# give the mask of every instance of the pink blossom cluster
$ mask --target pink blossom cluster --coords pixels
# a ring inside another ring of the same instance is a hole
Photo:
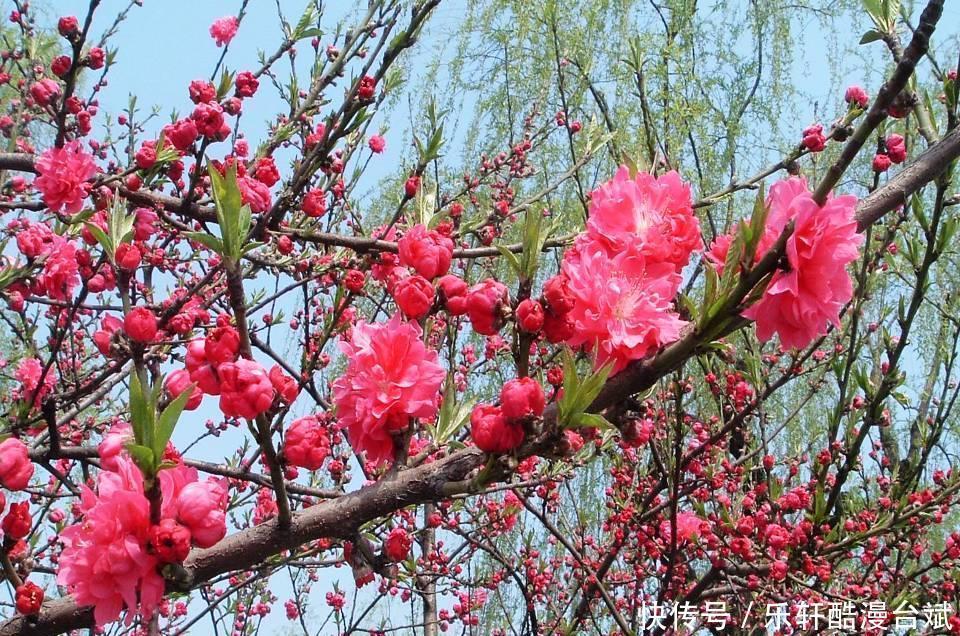
[[[629,362],[646,357],[664,345],[677,339],[685,323],[672,306],[681,281],[681,271],[694,251],[701,247],[698,221],[693,212],[689,186],[674,171],[658,177],[642,172],[632,177],[626,166],[619,169],[615,176],[592,193],[587,229],[564,255],[557,285],[564,290],[552,292],[559,300],[549,305],[569,305],[568,319],[571,325],[566,341],[571,345],[595,351],[597,365],[612,364],[612,374],[621,371]]]
[[[51,148],[40,155],[35,164],[39,175],[34,181],[34,187],[39,190],[46,205],[53,211],[73,213],[79,212],[83,206],[83,201],[88,195],[90,188],[88,181],[96,174],[97,170],[93,157],[83,151],[80,141],[72,141],[60,148]]]
[[[520,446],[526,437],[525,424],[542,415],[545,407],[545,396],[542,388],[537,381],[528,376],[507,381],[501,389],[499,405],[479,404],[475,407],[471,415],[471,437],[479,449],[491,453],[507,453]]]
[[[222,413],[228,417],[237,417],[252,420],[269,410],[277,396],[286,403],[291,404],[299,393],[299,385],[276,364],[268,373],[261,364],[254,360],[240,358],[240,337],[235,327],[229,324],[229,318],[223,314],[218,320],[218,326],[203,339],[191,341],[187,348],[185,368],[174,371],[166,380],[165,388],[172,397],[177,397],[193,385],[186,407],[189,411],[198,407],[204,394],[220,396],[219,406]]]
[[[111,470],[106,467],[99,473],[96,492],[83,485],[79,509],[80,521],[64,529],[59,535],[63,545],[57,581],[71,593],[79,604],[93,606],[96,623],[101,626],[118,619],[123,609],[127,609],[126,622],[128,626],[137,614],[148,619],[158,608],[164,592],[164,580],[158,571],[160,564],[184,561],[191,546],[212,547],[226,534],[225,516],[227,492],[224,480],[214,479],[200,482],[195,469],[181,465],[162,471],[159,475],[162,496],[161,517],[156,523],[152,523],[150,502],[145,494],[143,477],[136,465],[123,453],[114,458]]]
[[[395,456],[394,434],[407,430],[413,418],[429,419],[437,415],[439,391],[445,376],[436,352],[427,348],[421,340],[421,328],[415,323],[403,321],[397,313],[388,322],[371,324],[361,320],[352,326],[349,337],[339,344],[348,364],[345,372],[331,384],[339,421],[347,427],[349,442],[357,453],[365,453],[367,461],[375,465],[392,462]]]
[[[756,322],[757,334],[761,341],[768,341],[776,332],[783,348],[802,348],[827,331],[828,324],[839,325],[839,310],[852,296],[853,286],[846,268],[857,256],[864,239],[858,232],[854,213],[857,202],[855,195],[829,196],[823,206],[816,205],[804,177],[792,177],[772,185],[766,202],[769,212],[763,236],[758,244],[756,258],[762,257],[776,241],[791,220],[795,229],[787,241],[786,252],[789,268],[776,272],[760,301],[743,311],[743,316]],[[706,256],[721,271],[734,236],[728,235],[717,239]]]

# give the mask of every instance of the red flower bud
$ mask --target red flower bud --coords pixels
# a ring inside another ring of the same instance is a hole
[[[409,555],[412,545],[413,539],[409,533],[403,528],[394,528],[388,535],[384,547],[384,551],[390,560],[394,562],[401,562],[406,560]]]
[[[411,275],[397,281],[393,286],[392,293],[397,305],[406,317],[415,320],[419,320],[428,314],[434,303],[435,294],[434,289],[430,282],[420,275]]]
[[[479,403],[474,409],[471,415],[471,437],[478,448],[485,452],[499,454],[509,452],[521,445],[526,435],[521,425],[509,422],[499,407]]]
[[[134,245],[130,243],[122,243],[116,248],[115,261],[119,268],[127,272],[131,272],[137,269],[141,262],[141,254],[139,249]]]
[[[518,305],[516,312],[516,318],[519,328],[527,333],[536,334],[542,329],[544,322],[544,311],[542,306],[539,302],[530,299],[526,299]]]
[[[23,539],[29,535],[32,523],[32,517],[29,511],[29,502],[16,502],[10,504],[9,510],[2,522],[2,528],[5,536],[4,539],[5,543],[11,543]]]
[[[543,413],[545,406],[545,397],[541,385],[529,376],[517,379],[513,379],[505,383],[500,393],[502,413],[510,420],[522,419],[530,416],[539,417]]]
[[[190,551],[191,535],[189,530],[172,519],[167,518],[161,520],[159,524],[152,526],[150,530],[149,543],[153,551],[162,563],[179,563],[186,559]]]
[[[34,615],[39,613],[44,599],[44,593],[42,589],[32,582],[28,581],[17,587],[15,595],[15,602],[17,611],[23,615]]]
[[[136,307],[124,316],[124,330],[131,339],[137,342],[147,343],[152,341],[156,335],[158,330],[157,319],[153,312],[147,307]]]

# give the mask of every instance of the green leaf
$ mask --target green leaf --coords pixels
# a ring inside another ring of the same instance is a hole
[[[558,405],[558,419],[562,425],[569,425],[591,405],[605,384],[614,364],[610,363],[592,372],[585,378],[581,380],[576,373],[576,366],[569,349],[565,348],[563,355],[564,377],[564,392]]]
[[[134,439],[139,443],[143,443],[147,435],[147,428],[152,429],[155,410],[145,394],[138,375],[135,370],[130,376],[130,404],[131,424],[134,434]]]
[[[241,225],[241,218],[244,214],[242,198],[237,179],[237,169],[236,164],[231,164],[227,170],[226,175],[221,176],[219,172],[212,164],[208,164],[208,170],[217,211],[218,223],[221,228],[221,232],[224,258],[235,261],[239,259],[239,249],[249,227],[249,219],[245,227]],[[241,227],[245,229],[243,238],[239,238]],[[246,213],[248,219],[250,212],[248,206]]]
[[[218,101],[226,97],[230,90],[233,84],[235,74],[228,71],[229,70],[224,67],[217,90],[217,97]]]
[[[438,445],[443,445],[465,426],[469,419],[476,400],[469,400],[457,404],[456,399],[456,390],[454,377],[451,372],[447,377],[444,390],[443,400],[436,427],[434,437]]]
[[[869,17],[876,22],[883,17],[883,9],[882,4],[883,0],[863,0],[863,5]]]
[[[519,277],[522,277],[522,266],[520,261],[517,256],[504,245],[497,245],[496,247],[507,260],[510,266]]]
[[[156,459],[153,450],[149,447],[137,444],[128,444],[126,449],[141,470],[145,475],[152,476],[155,474],[156,464]]]
[[[161,457],[165,451],[167,443],[170,439],[180,416],[193,392],[195,384],[191,383],[187,388],[183,390],[177,398],[170,402],[160,415],[157,422],[156,431],[153,448],[156,456]]]
[[[109,235],[114,249],[122,243],[127,242],[133,235],[133,231],[135,223],[135,216],[132,214],[127,214],[124,204],[121,203],[119,199],[116,199],[109,213],[108,220]]]
[[[522,243],[523,247],[520,276],[522,280],[530,281],[534,279],[539,263],[539,253],[542,247],[541,234],[542,214],[532,209],[528,209],[525,213],[524,234]]]
[[[214,235],[203,232],[189,232],[184,234],[191,240],[195,241],[204,245],[216,253],[222,255],[224,250],[223,245],[220,239]]]
[[[601,415],[589,413],[578,413],[571,418],[568,425],[572,427],[579,427],[603,429],[610,429],[614,428],[612,424]]]
[[[875,29],[871,29],[864,33],[860,39],[859,44],[862,45],[874,42],[882,39],[884,35]]]
[[[309,3],[298,22],[293,32],[292,39],[297,40],[307,37],[313,37],[313,34],[308,34],[311,24],[315,24],[315,8],[313,4]]]
[[[593,402],[602,389],[613,367],[612,362],[595,371],[584,380],[580,385],[575,404],[576,410],[573,412],[577,413],[585,411]]]
[[[264,245],[264,242],[252,241],[254,242],[249,242],[244,245],[241,250],[241,255],[245,254]]]
[[[757,246],[763,236],[769,212],[769,208],[766,203],[765,188],[764,183],[761,183],[756,196],[749,226],[749,239],[745,241],[745,251],[744,258],[748,266],[752,265],[756,251]]]
[[[113,259],[115,252],[115,248],[109,236],[98,226],[89,222],[85,222],[84,224],[86,228],[92,234],[103,249],[108,258]]]

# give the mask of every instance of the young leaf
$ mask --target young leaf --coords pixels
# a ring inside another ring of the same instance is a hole
[[[223,245],[220,239],[214,235],[202,232],[190,232],[185,234],[189,239],[195,241],[204,245],[216,253],[222,255],[224,250]]]
[[[153,424],[154,410],[147,397],[140,382],[139,375],[134,371],[130,376],[130,404],[131,424],[134,434],[134,439],[138,442],[143,443],[146,435],[146,428],[152,428]]]
[[[192,384],[182,391],[178,397],[168,404],[164,410],[159,416],[157,423],[153,449],[156,457],[162,457],[168,442],[171,437],[177,422],[193,392],[195,384]]]
[[[522,266],[520,261],[514,253],[509,250],[505,245],[496,245],[498,250],[507,260],[509,264],[516,274],[522,277]]]
[[[153,450],[145,446],[137,444],[127,444],[126,449],[143,473],[150,476],[155,475],[156,459]]]
[[[575,427],[582,427],[604,429],[612,429],[613,425],[601,415],[589,413],[578,413],[571,418],[568,426]]]
[[[90,232],[101,246],[110,259],[112,260],[115,253],[115,248],[109,236],[98,226],[89,222],[85,222],[84,225]]]

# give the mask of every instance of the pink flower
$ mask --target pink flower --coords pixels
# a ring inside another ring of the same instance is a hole
[[[392,529],[388,535],[384,544],[384,552],[392,562],[400,562],[404,561],[408,558],[413,542],[413,537],[405,529],[397,527]]]
[[[573,334],[567,339],[570,345],[596,349],[597,365],[613,362],[612,373],[617,373],[631,361],[644,358],[679,337],[681,328],[686,324],[672,308],[672,301],[682,280],[673,262],[646,260],[640,247],[633,243],[612,256],[602,241],[587,235],[580,237],[564,256],[562,271],[568,280],[567,289],[576,302],[568,315],[573,325]]]
[[[217,544],[226,534],[226,511],[228,496],[225,478],[209,478],[204,482],[197,481],[195,469],[190,469],[192,473],[192,481],[182,485],[171,498],[166,489],[164,493],[165,501],[169,501],[169,508],[165,508],[165,516],[168,514],[189,530],[194,544],[201,548],[209,548]],[[170,471],[162,471],[161,476]]]
[[[149,544],[161,563],[179,563],[185,560],[189,553],[191,540],[191,535],[189,530],[172,519],[167,518],[161,520],[159,524],[153,526],[150,530]]]
[[[452,274],[447,274],[438,280],[438,287],[440,291],[441,297],[447,310],[450,314],[455,316],[464,315],[467,311],[467,297],[468,287],[465,281],[458,277]]]
[[[236,34],[239,26],[239,19],[235,16],[225,16],[214,21],[209,30],[210,35],[215,41],[218,47],[228,44]]]
[[[220,380],[215,367],[207,358],[204,341],[195,340],[188,343],[185,361],[186,368],[189,373],[191,381],[196,383],[204,393],[211,395],[220,395]]]
[[[261,213],[270,209],[272,199],[269,187],[262,182],[254,178],[248,177],[239,177],[238,183],[243,203],[249,205],[252,213]]]
[[[133,243],[122,243],[116,247],[115,256],[115,262],[120,269],[127,272],[132,272],[136,270],[141,263],[142,255],[139,249]]]
[[[216,99],[217,93],[217,88],[208,80],[199,79],[191,81],[189,88],[189,94],[191,101],[195,104],[208,103]]]
[[[858,200],[852,195],[829,197],[821,209],[814,201],[804,178],[795,177],[778,182],[772,187],[768,199],[770,214],[764,236],[767,249],[791,219],[795,221],[795,229],[787,244],[788,271],[777,271],[761,300],[743,312],[743,316],[756,321],[758,339],[768,341],[774,333],[779,334],[782,348],[802,348],[827,331],[828,323],[839,324],[839,310],[852,297],[853,287],[845,266],[856,259],[864,237],[858,233],[854,212]]]
[[[92,338],[100,353],[105,356],[110,356],[114,335],[118,329],[122,329],[124,323],[118,318],[109,314],[105,314],[101,319],[101,328],[93,334]]]
[[[564,315],[571,311],[574,307],[575,303],[575,299],[570,293],[568,287],[569,280],[562,274],[548,279],[544,285],[543,294],[544,300],[546,301],[549,312],[557,316]]]
[[[330,444],[326,429],[315,416],[308,416],[298,419],[291,423],[284,436],[284,446],[283,455],[290,464],[311,470],[319,469],[330,452]]]
[[[686,265],[692,252],[702,247],[698,221],[693,211],[689,185],[683,182],[677,172],[672,171],[658,177],[642,172],[631,178],[627,166],[621,166],[613,178],[600,186],[591,194],[590,215],[586,231],[597,237],[602,237],[609,242],[613,250],[618,250],[631,243],[637,243],[641,254],[648,259],[672,263],[678,271]]]
[[[430,280],[447,273],[451,264],[453,252],[453,241],[449,238],[434,230],[428,230],[423,224],[418,224],[409,229],[398,242],[400,264],[413,268],[423,277]]]
[[[548,342],[556,344],[570,339],[573,335],[576,327],[569,313],[558,316],[551,312],[545,313],[543,328],[544,335]]]
[[[221,325],[211,331],[204,341],[204,352],[206,360],[211,364],[216,366],[237,360],[239,354],[240,340],[239,332],[231,325]]]
[[[383,152],[385,148],[385,140],[382,136],[374,134],[370,137],[368,141],[368,145],[371,151],[378,154]]]
[[[802,131],[802,145],[812,152],[819,152],[825,149],[826,140],[823,134],[823,128],[821,124],[813,124]]]
[[[48,297],[54,300],[66,301],[71,299],[75,288],[79,283],[79,270],[77,262],[77,250],[74,243],[66,240],[55,234],[51,250],[45,261],[43,269],[38,279]]]
[[[372,99],[374,97],[376,89],[376,80],[374,77],[365,75],[361,79],[358,85],[357,94],[358,99],[364,101]]]
[[[509,422],[499,407],[485,404],[477,404],[471,414],[471,438],[479,449],[485,452],[499,454],[510,452],[521,445],[525,437],[522,425],[517,422]]]
[[[349,442],[358,453],[366,452],[367,460],[375,464],[392,461],[394,457],[394,445],[390,432],[406,429],[411,418],[429,419],[436,415],[438,408],[438,393],[445,376],[436,352],[426,348],[421,339],[421,328],[415,323],[404,322],[398,313],[387,323],[371,324],[361,321],[353,326],[350,340],[342,342],[340,347],[347,360],[347,370],[331,384],[339,419],[348,429]]]
[[[137,342],[144,343],[153,342],[158,330],[157,320],[155,315],[148,307],[135,307],[128,312],[124,318],[124,330],[131,339]]]
[[[222,106],[215,102],[210,103],[199,103],[190,116],[193,121],[199,134],[212,139],[219,139],[222,135],[224,139],[229,132],[225,124]],[[225,129],[227,134],[223,134]]]
[[[475,332],[482,335],[496,335],[503,323],[502,309],[509,305],[509,295],[506,286],[499,282],[492,279],[487,279],[470,288],[466,298],[466,309]]]
[[[61,36],[67,36],[75,34],[79,29],[79,24],[78,19],[74,16],[61,16],[58,21],[58,30]]]
[[[269,409],[274,400],[274,389],[267,373],[260,364],[251,360],[241,359],[235,362],[224,363],[216,369],[220,379],[220,409],[227,417],[239,417],[252,420]]]
[[[107,470],[115,471],[119,470],[119,465],[117,459],[124,450],[126,446],[134,440],[132,429],[130,425],[126,422],[118,422],[113,424],[98,446],[97,448],[102,467]]]
[[[31,581],[27,581],[15,589],[15,603],[17,611],[21,614],[26,615],[34,615],[39,613],[41,609],[44,597],[44,590]]]
[[[691,541],[700,535],[701,520],[697,515],[691,512],[679,512],[676,516],[676,534],[677,542],[680,543]],[[673,533],[671,521],[667,519],[660,524],[660,534],[662,539],[666,542],[670,542]]]
[[[60,84],[53,79],[47,78],[34,83],[30,87],[30,94],[34,101],[40,106],[46,106],[52,104],[56,98],[60,95]]]
[[[237,74],[235,81],[236,91],[236,95],[241,98],[248,98],[253,96],[256,92],[259,86],[259,82],[252,72],[248,71],[243,71]]]
[[[23,255],[29,259],[33,259],[39,256],[48,254],[56,244],[58,238],[45,223],[29,223],[29,225],[23,230],[16,233],[16,240],[18,248]]]
[[[55,373],[52,366],[44,375],[44,366],[38,358],[22,358],[14,374],[16,379],[20,383],[19,398],[24,400],[33,399],[33,404],[38,405],[46,395],[52,391],[56,382]],[[41,376],[44,378],[41,386]]]
[[[852,85],[846,89],[844,97],[845,101],[852,106],[856,105],[861,108],[866,108],[869,101],[869,95],[863,88],[857,85]]]
[[[501,408],[505,417],[511,420],[518,420],[531,416],[538,417],[543,414],[545,403],[545,397],[541,386],[537,381],[529,377],[508,380],[502,387],[500,396],[501,400]]]
[[[273,387],[282,400],[288,404],[292,404],[296,399],[300,391],[297,381],[293,378],[286,374],[280,366],[275,364],[271,369],[269,373],[269,377]]]
[[[165,136],[175,148],[181,152],[185,152],[196,140],[199,135],[198,127],[191,118],[185,118],[165,127],[164,132]]]
[[[326,210],[325,194],[323,190],[319,189],[311,189],[304,197],[302,204],[302,209],[307,216],[315,218],[323,215]]]
[[[544,313],[543,306],[538,302],[529,298],[522,301],[518,306],[516,312],[516,316],[517,324],[522,331],[533,334],[537,333],[542,329],[544,322]]]
[[[93,606],[95,621],[99,627],[118,619],[124,607],[128,609],[125,624],[132,623],[134,613],[149,618],[162,600],[165,580],[156,572],[157,561],[147,548],[150,529],[150,504],[144,495],[142,476],[132,461],[124,457],[117,457],[117,472],[101,471],[98,478],[98,490],[96,494],[84,485],[79,509],[84,513],[82,521],[63,530],[59,536],[65,547],[61,555],[57,582],[66,587],[79,605]]]
[[[253,173],[254,178],[268,187],[274,186],[280,179],[280,174],[273,157],[262,157],[256,162]]]
[[[399,279],[393,286],[392,293],[398,307],[405,317],[414,320],[419,320],[428,314],[434,303],[435,291],[430,282],[422,276],[416,274]]]
[[[412,198],[416,196],[421,184],[421,178],[416,175],[411,175],[405,182],[404,187],[404,191],[407,198]]]
[[[168,375],[164,382],[164,388],[170,399],[176,399],[193,384],[188,371],[185,369],[177,369]],[[194,385],[190,395],[185,406],[185,410],[195,410],[201,403],[204,393],[198,385]]]
[[[28,501],[11,503],[9,509],[2,522],[2,528],[4,535],[4,539],[6,543],[14,543],[27,537],[30,533],[32,522],[32,516],[29,510],[30,505]]]
[[[892,166],[892,160],[886,153],[879,153],[874,156],[872,163],[872,169],[876,172],[885,172]]]
[[[88,196],[90,184],[86,182],[98,172],[93,157],[83,151],[79,141],[68,142],[63,148],[51,148],[40,155],[35,164],[39,175],[34,181],[34,186],[39,190],[46,205],[53,211],[75,213],[82,209],[84,199]]]
[[[26,488],[34,472],[34,464],[29,460],[28,449],[24,443],[16,438],[10,437],[0,443],[0,484],[9,490],[18,491]]]
[[[902,163],[906,158],[906,149],[904,137],[896,133],[886,136],[884,144],[888,155],[891,161],[896,164]]]

